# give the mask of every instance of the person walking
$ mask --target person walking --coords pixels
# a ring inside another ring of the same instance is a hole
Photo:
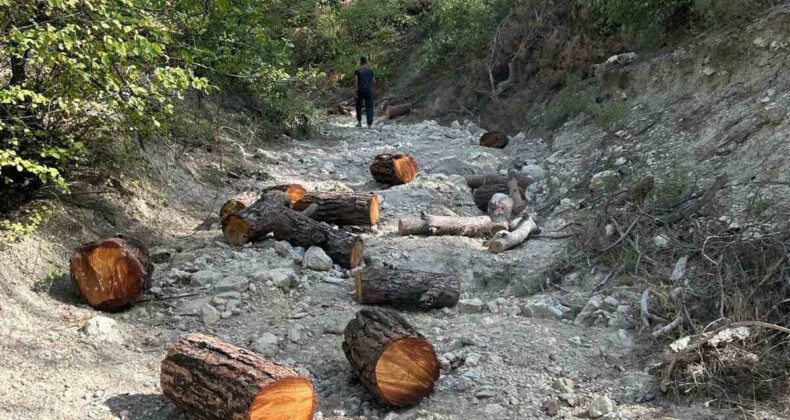
[[[374,116],[374,95],[376,91],[376,81],[374,71],[369,67],[367,57],[360,57],[360,66],[355,70],[354,77],[354,89],[356,96],[356,111],[358,123],[356,127],[362,127],[362,103],[365,102],[366,114],[366,119],[368,128],[372,127]]]

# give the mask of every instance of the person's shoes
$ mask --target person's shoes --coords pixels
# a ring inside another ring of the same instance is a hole
[[[362,123],[360,122],[358,122],[356,126],[358,128],[362,128]]]

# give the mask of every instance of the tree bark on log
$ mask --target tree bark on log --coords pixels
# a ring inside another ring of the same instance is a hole
[[[411,104],[406,104],[398,106],[387,106],[385,112],[388,119],[393,119],[410,114],[412,110]]]
[[[504,149],[508,145],[509,141],[507,135],[501,132],[497,131],[486,132],[486,133],[482,135],[479,142],[480,146],[492,148]]]
[[[493,222],[499,224],[507,225],[513,214],[514,201],[507,195],[498,193],[493,195],[488,204],[487,212]]]
[[[224,203],[219,212],[219,217],[221,221],[225,216],[236,213],[250,206],[261,197],[260,193],[253,191],[247,191],[240,193]]]
[[[526,210],[527,204],[523,197],[522,198],[522,193],[519,187],[517,179],[511,178],[507,184],[509,192],[507,193],[513,202],[513,215],[518,215],[522,213]]]
[[[516,173],[506,175],[496,174],[471,175],[466,177],[467,186],[472,189],[476,189],[487,184],[507,184],[510,179],[516,179],[518,183],[520,190],[524,190],[533,183],[533,180],[524,174]]]
[[[353,193],[315,192],[306,195],[294,204],[293,208],[297,211],[302,211],[314,204],[318,207],[311,217],[316,220],[340,225],[373,226],[379,221],[379,203],[378,198],[375,194]]]
[[[342,347],[347,359],[356,372],[363,386],[369,391],[384,405],[395,407],[406,407],[418,404],[423,398],[431,393],[440,373],[440,365],[432,345],[400,315],[393,311],[363,309],[356,313],[355,319],[351,320],[346,327]]]
[[[493,253],[500,253],[510,249],[522,243],[527,240],[530,234],[537,230],[537,225],[531,217],[523,222],[512,232],[503,231],[498,233],[489,243],[489,251]]]
[[[275,239],[288,241],[292,245],[307,248],[314,246],[321,247],[334,262],[347,269],[352,269],[356,267],[362,262],[364,255],[364,245],[362,239],[358,236],[340,229],[334,229],[329,225],[315,220],[303,214],[290,210],[279,213],[272,221],[273,230]]]
[[[395,185],[405,184],[416,178],[419,170],[416,162],[409,154],[383,154],[375,157],[370,166],[370,172],[374,179],[382,184]]]
[[[286,184],[265,188],[263,191],[264,194],[271,191],[280,191],[285,193],[291,202],[292,206],[297,202],[304,198],[307,193],[306,189],[302,186],[298,184]]]
[[[500,230],[507,229],[507,223],[494,223],[489,216],[462,217],[440,216],[425,214],[421,216],[403,220],[399,220],[398,227],[399,232],[401,236],[414,235],[445,236],[490,237]]]
[[[82,245],[75,250],[70,261],[70,271],[72,280],[84,300],[92,307],[99,310],[115,310],[123,308],[135,303],[143,292],[149,289],[151,276],[154,270],[154,265],[150,260],[147,248],[141,243],[133,239],[127,238],[111,238]]]
[[[277,420],[296,419],[311,420],[316,406],[316,395],[308,378],[300,377],[289,369],[265,360],[249,350],[243,349],[202,334],[191,334],[173,344],[162,362],[160,379],[162,391],[171,401],[188,412],[191,418],[218,420]]]
[[[264,237],[273,231],[273,222],[277,215],[282,212],[290,209],[291,201],[286,193],[275,190],[271,190],[264,193],[262,197],[252,205],[236,213],[227,216],[221,220],[222,229],[225,237],[232,245],[239,246],[247,242],[256,240]]]
[[[446,307],[452,307],[456,305],[460,296],[460,279],[454,275],[424,272],[392,268],[387,266],[376,266],[359,270],[353,273],[358,301],[364,304],[389,304],[411,306],[417,306],[424,310]]]
[[[475,189],[473,193],[475,205],[484,212],[488,210],[488,204],[494,195],[500,193],[508,196],[510,192],[507,183],[492,183],[490,184],[485,184]],[[523,200],[524,190],[519,187],[519,192]]]

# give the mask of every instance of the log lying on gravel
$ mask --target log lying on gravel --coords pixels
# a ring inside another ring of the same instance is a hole
[[[533,180],[524,174],[514,173],[508,175],[494,174],[471,175],[466,177],[467,184],[471,189],[475,189],[487,184],[506,184],[511,179],[516,179],[521,190],[524,190],[533,183]]]
[[[521,190],[517,179],[511,178],[507,184],[508,190],[508,194],[511,199],[513,203],[513,207],[512,212],[513,215],[518,215],[525,211],[527,204],[522,195],[522,190]]]
[[[314,204],[318,207],[311,217],[316,220],[339,225],[373,226],[379,221],[379,203],[378,198],[375,194],[355,193],[315,192],[306,195],[294,204],[293,208],[297,211],[302,211]]]
[[[500,253],[510,249],[526,241],[529,236],[538,229],[537,225],[532,218],[529,218],[524,221],[512,232],[503,231],[496,234],[494,238],[489,243],[489,251],[493,253]]]
[[[236,195],[231,199],[224,203],[219,212],[219,216],[220,220],[226,216],[240,211],[251,205],[261,197],[260,193],[253,191],[246,191]]]
[[[200,334],[191,334],[176,342],[169,350],[166,358],[162,361],[160,378],[162,391],[171,401],[188,412],[191,418],[219,420],[283,420],[296,419],[311,420],[316,406],[316,396],[309,379],[300,377],[289,369],[265,360],[250,351],[223,342],[216,338]]]
[[[416,178],[419,170],[416,162],[409,154],[383,154],[375,157],[370,166],[370,170],[371,174],[375,180],[383,184],[396,185],[404,184],[410,182]]]
[[[265,188],[263,191],[264,194],[271,191],[280,191],[285,193],[293,205],[299,201],[304,198],[307,193],[306,189],[302,186],[298,184],[286,184]]]
[[[388,119],[393,119],[410,114],[412,110],[411,104],[404,104],[406,105],[394,106],[386,106],[385,113]]]
[[[488,204],[494,195],[499,193],[500,194],[509,195],[509,189],[506,183],[493,183],[491,184],[485,184],[477,188],[473,192],[474,202],[479,209],[486,212],[488,209]],[[524,189],[519,188],[519,192],[523,200]]]
[[[362,309],[347,325],[342,347],[347,359],[356,372],[362,384],[384,405],[396,407],[406,407],[418,404],[423,398],[431,393],[440,373],[440,365],[432,345],[402,317],[393,311]]]
[[[485,147],[503,149],[508,145],[509,141],[507,135],[501,132],[497,131],[490,131],[492,132],[487,132],[481,136],[479,145]]]
[[[454,236],[481,237],[490,237],[497,232],[507,228],[507,222],[501,223],[496,223],[487,216],[464,217],[442,216],[424,214],[421,216],[403,220],[399,220],[398,227],[399,232],[402,236],[413,235]]]
[[[275,239],[288,241],[292,245],[307,248],[314,246],[322,247],[336,264],[348,269],[356,268],[364,259],[364,245],[362,239],[358,236],[340,229],[334,229],[329,225],[315,220],[303,214],[290,210],[280,212],[271,222]]]
[[[229,215],[222,219],[221,223],[224,236],[232,245],[239,246],[249,241],[253,241],[264,237],[269,233],[273,231],[273,221],[280,212],[290,209],[291,201],[286,193],[275,190],[271,190],[264,193],[262,197],[250,206],[236,213]]]
[[[155,267],[150,260],[147,248],[136,240],[125,238],[111,238],[82,245],[75,250],[70,261],[70,271],[72,280],[84,300],[92,307],[99,310],[113,310],[123,308],[136,302],[142,293],[150,288],[150,279]]]
[[[509,196],[501,193],[498,193],[493,195],[487,206],[487,212],[493,222],[495,223],[507,225],[513,214],[514,202]]]
[[[357,270],[353,275],[356,287],[357,298],[360,303],[367,304],[391,304],[409,306],[417,306],[425,310],[446,307],[452,307],[456,305],[460,296],[460,279],[455,275],[424,272],[392,268],[387,266],[375,266]]]

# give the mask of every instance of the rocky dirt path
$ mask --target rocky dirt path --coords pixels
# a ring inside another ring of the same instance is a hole
[[[520,419],[604,416],[608,418],[688,418],[701,412],[694,408],[666,408],[652,401],[656,396],[653,382],[635,356],[633,321],[638,299],[630,289],[610,289],[601,295],[591,295],[584,286],[599,281],[605,273],[567,273],[562,290],[550,289],[546,267],[564,251],[562,242],[540,239],[501,255],[488,254],[482,240],[449,237],[435,238],[399,237],[396,228],[398,218],[450,210],[461,215],[478,214],[462,175],[522,168],[541,179],[528,193],[536,201],[549,194],[545,173],[539,165],[551,152],[541,141],[519,138],[505,151],[478,147],[479,128],[471,126],[442,127],[432,121],[411,125],[379,125],[373,130],[352,129],[350,122],[337,120],[321,128],[317,141],[293,141],[281,150],[261,151],[248,155],[251,167],[261,165],[276,178],[270,183],[299,182],[309,189],[375,191],[382,199],[382,220],[377,228],[358,232],[365,238],[367,259],[419,270],[457,273],[463,276],[463,303],[454,309],[406,313],[406,317],[431,340],[442,360],[442,376],[434,393],[415,408],[394,412],[378,405],[356,381],[341,351],[342,330],[360,307],[355,301],[353,283],[345,270],[304,263],[304,250],[271,240],[232,250],[216,227],[164,240],[152,251],[157,263],[154,286],[144,303],[122,313],[98,314],[83,305],[68,291],[56,284],[51,295],[9,293],[11,300],[3,302],[5,314],[0,381],[0,417],[11,419],[174,419],[187,418],[161,395],[158,369],[169,345],[186,332],[207,332],[291,366],[312,378],[319,397],[319,418],[344,417],[375,419]],[[407,185],[386,189],[370,180],[367,167],[373,155],[394,151],[410,152],[422,167],[419,179]],[[552,230],[567,223],[557,217],[540,221],[544,229]]]

